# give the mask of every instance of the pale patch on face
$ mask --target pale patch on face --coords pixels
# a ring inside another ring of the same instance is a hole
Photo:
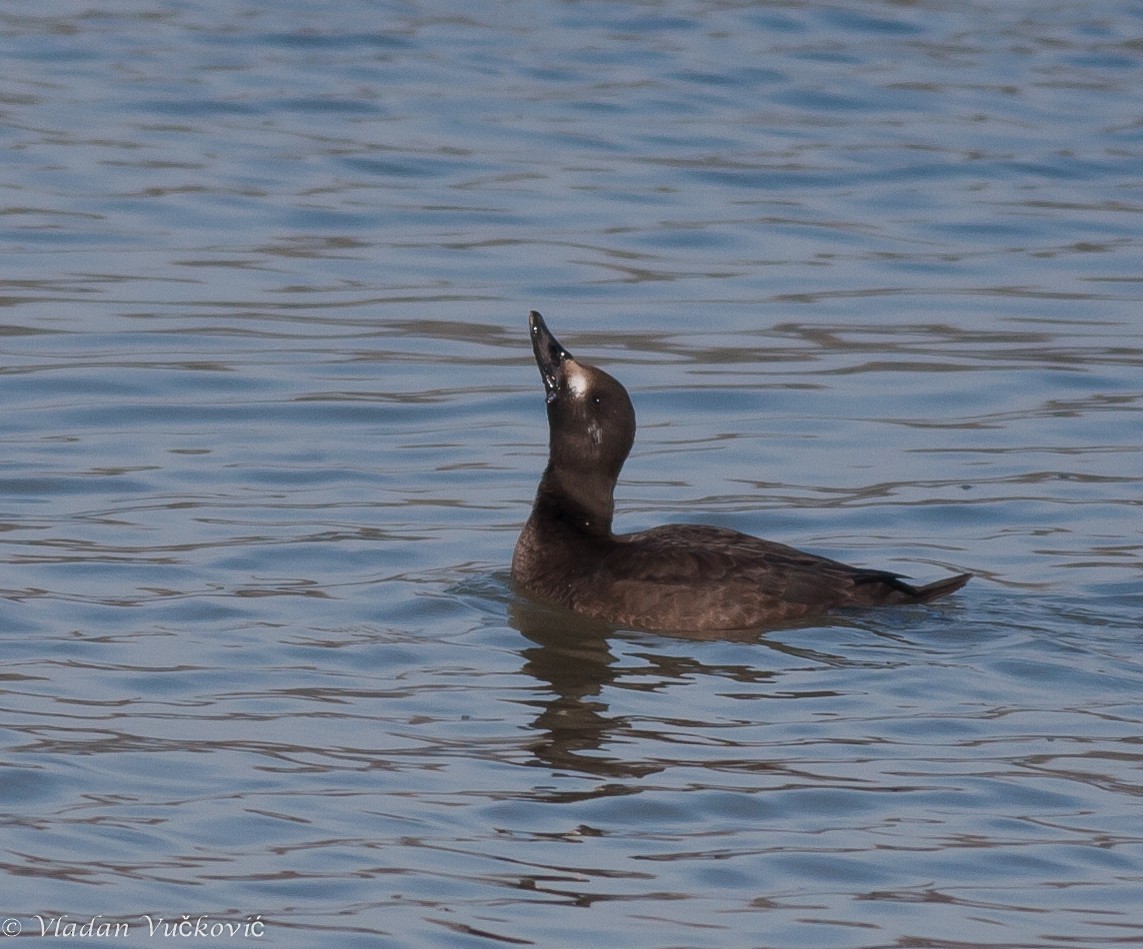
[[[586,397],[589,381],[587,372],[573,360],[566,360],[565,365],[566,369],[568,390],[578,401]]]
[[[564,362],[566,377],[567,391],[575,401],[582,402],[586,400],[589,394],[590,384],[590,376],[588,371],[571,359]],[[593,418],[589,423],[586,430],[588,437],[596,447],[601,446],[603,439],[603,429]]]

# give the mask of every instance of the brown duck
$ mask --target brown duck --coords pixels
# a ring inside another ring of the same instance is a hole
[[[634,408],[624,387],[606,372],[573,358],[549,331],[538,311],[528,315],[532,345],[545,388],[550,435],[548,464],[541,479],[530,516],[515,546],[511,574],[523,592],[611,624],[639,629],[713,631],[763,627],[840,608],[929,602],[960,589],[972,576],[964,573],[918,587],[891,572],[852,566],[728,529],[690,524],[667,525],[632,534],[616,535],[612,530],[615,484],[634,441],[636,428]]]

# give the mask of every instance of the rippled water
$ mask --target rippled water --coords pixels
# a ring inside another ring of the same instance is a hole
[[[0,11],[2,137],[0,339],[0,748],[0,929],[103,945],[157,942],[185,916],[198,944],[687,947],[1119,946],[1143,941],[1143,540],[1142,6],[1138,4],[791,2],[277,3],[50,0]],[[618,497],[622,530],[682,519],[723,524],[923,579],[970,569],[978,578],[953,600],[740,637],[673,638],[591,627],[513,596],[505,568],[544,460],[547,429],[524,317],[536,306],[570,350],[618,375],[631,389],[642,427]]]

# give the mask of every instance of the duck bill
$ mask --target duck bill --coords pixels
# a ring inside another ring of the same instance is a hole
[[[529,313],[529,327],[534,355],[544,384],[547,404],[550,404],[556,400],[559,392],[564,362],[573,358],[548,329],[540,313],[534,310]]]

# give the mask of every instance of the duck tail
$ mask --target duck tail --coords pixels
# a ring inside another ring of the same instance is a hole
[[[855,579],[857,590],[856,602],[869,605],[890,604],[926,603],[952,593],[964,586],[974,576],[969,573],[957,575],[920,586],[911,583],[899,575],[887,571],[873,570],[860,570]]]
[[[909,585],[909,591],[914,597],[917,602],[928,602],[952,593],[961,588],[972,578],[973,574],[969,573],[964,573],[933,582],[922,586],[915,586]]]

